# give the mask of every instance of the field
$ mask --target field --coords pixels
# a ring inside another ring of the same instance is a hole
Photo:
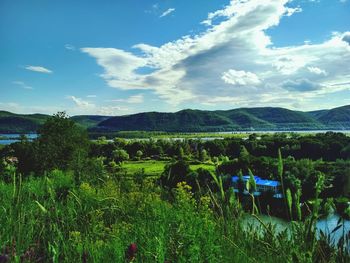
[[[139,173],[143,171],[143,173],[149,176],[152,176],[159,177],[164,170],[165,165],[169,162],[164,161],[160,161],[150,160],[148,161],[127,161],[123,163],[121,167],[122,167],[123,171],[126,171],[127,175],[132,175],[136,173]]]
[[[165,166],[169,163],[171,162],[167,161],[163,161],[149,160],[144,161],[140,160],[142,161],[128,161],[124,162],[121,166],[124,173],[125,171],[127,175],[131,175],[142,172],[146,175],[148,176],[159,177],[162,173],[164,170]],[[216,168],[214,164],[210,163],[201,163],[199,164],[190,164],[190,169],[194,171],[195,171],[200,168],[206,169],[214,173]]]

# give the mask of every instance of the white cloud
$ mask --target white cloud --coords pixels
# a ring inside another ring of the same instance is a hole
[[[65,44],[65,46],[64,47],[68,50],[75,50],[76,49],[75,46],[74,46],[70,44]]]
[[[29,86],[22,81],[13,81],[12,83],[19,86],[24,89],[32,90],[34,88],[30,86]]]
[[[220,104],[224,98],[226,105],[235,106],[261,105],[270,106],[282,104],[286,107],[293,105],[309,105],[313,99],[323,95],[349,89],[349,85],[340,84],[350,82],[350,32],[340,33],[335,33],[327,40],[322,43],[314,44],[308,43],[300,45],[280,47],[274,47],[267,30],[278,25],[280,20],[302,10],[288,7],[289,0],[233,0],[221,10],[208,14],[207,19],[202,22],[209,26],[204,32],[191,36],[186,36],[159,46],[152,46],[144,43],[140,43],[133,46],[138,52],[129,52],[114,48],[83,48],[82,51],[95,58],[97,62],[105,71],[101,76],[110,87],[125,90],[136,90],[145,89],[153,91],[159,98],[174,106],[187,103]],[[312,89],[288,88],[283,84],[285,80],[298,81],[303,80],[318,84],[318,88]],[[245,85],[244,89],[236,89],[232,84],[238,85]],[[317,71],[315,65],[322,71]],[[296,96],[297,91],[301,96]]]
[[[286,8],[286,14],[284,15],[288,16],[292,16],[294,13],[298,13],[302,12],[302,8],[301,7],[297,7],[295,8]]]
[[[74,102],[74,103],[76,107],[71,109],[70,108],[71,114],[91,114],[106,115],[111,116],[124,114],[131,113],[132,111],[133,110],[125,107],[114,105],[97,105],[81,98],[73,96],[67,96],[66,98]],[[136,96],[132,96],[129,98],[131,102],[138,103],[137,101],[138,97]]]
[[[318,75],[322,75],[326,76],[327,74],[327,72],[326,71],[321,69],[317,67],[310,67],[312,66],[306,68],[310,71],[310,72]]]
[[[175,8],[170,8],[168,9],[161,14],[160,17],[161,18],[167,16],[175,11]]]
[[[96,98],[98,96],[96,95],[88,95],[85,97],[90,98]]]
[[[84,108],[95,107],[95,105],[89,102],[77,97],[73,96],[67,96],[68,99],[72,100],[75,104],[77,106],[81,108]]]
[[[105,69],[105,73],[101,75],[107,82],[110,86],[114,87],[118,87],[122,89],[139,88],[143,88],[137,86],[138,81],[140,77],[135,72],[136,69],[141,67],[146,66],[147,63],[144,58],[136,56],[128,52],[122,50],[110,48],[81,48],[82,51],[97,59],[97,63]]]
[[[138,94],[136,95],[130,96],[127,100],[128,103],[135,104],[143,103],[144,99],[143,95],[142,94]]]
[[[222,78],[224,82],[229,84],[236,85],[243,85],[241,86],[250,85],[255,85],[260,83],[261,82],[258,77],[258,76],[253,73],[249,72],[233,70],[234,69],[231,69],[226,72],[223,73]]]
[[[53,72],[51,70],[41,66],[37,66],[27,65],[29,66],[25,66],[25,69],[32,71],[41,73],[45,73],[49,74]]]
[[[97,114],[101,115],[110,116],[114,116],[124,114],[128,112],[129,110],[128,108],[116,106],[102,106],[97,109]]]
[[[123,102],[131,104],[139,104],[144,102],[144,98],[143,94],[136,94],[138,95],[133,95],[126,99],[117,99],[109,100],[107,101],[114,102]]]

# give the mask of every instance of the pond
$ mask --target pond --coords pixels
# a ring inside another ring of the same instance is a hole
[[[316,224],[317,232],[318,237],[321,231],[327,234],[331,234],[331,239],[332,244],[337,244],[339,240],[345,232],[345,236],[350,230],[350,220],[343,219],[343,227],[340,228],[332,234],[331,233],[336,227],[340,216],[337,214],[332,214],[327,217],[319,219]],[[276,225],[276,231],[279,232],[290,228],[290,223],[280,218],[264,215],[258,215],[262,222],[266,223],[271,223]],[[262,224],[255,218],[255,217],[248,215],[244,218],[243,224],[247,226],[252,225],[258,227]],[[348,249],[350,250],[350,246]]]

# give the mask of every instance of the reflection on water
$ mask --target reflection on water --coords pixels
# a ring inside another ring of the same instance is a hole
[[[329,234],[336,228],[338,220],[339,220],[340,216],[337,214],[331,214],[333,215],[329,215],[327,218],[319,219],[317,222],[316,226],[319,232],[321,229],[324,233]],[[342,236],[350,231],[350,220],[342,220],[343,227],[340,228],[331,235],[332,239],[333,237],[333,242],[337,243]]]
[[[346,235],[350,230],[350,220],[343,219],[341,223],[343,226],[333,233],[331,233],[336,227],[340,216],[337,214],[332,214],[327,217],[319,219],[316,224],[317,232],[318,236],[321,231],[327,234],[331,234],[331,240],[333,244],[337,244],[339,240],[344,234]],[[274,224],[276,227],[276,231],[277,233],[287,229],[288,231],[290,228],[290,223],[280,218],[264,215],[259,215],[259,217],[263,223],[267,224],[270,223]],[[257,229],[261,228],[261,224],[254,216],[247,215],[243,221],[243,225],[248,227],[250,225]]]

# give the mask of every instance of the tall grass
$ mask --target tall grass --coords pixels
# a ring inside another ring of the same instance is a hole
[[[326,245],[316,238],[312,220],[306,224],[294,222],[291,233],[276,231],[276,225],[261,223],[259,227],[247,226],[238,201],[233,193],[232,189],[224,190],[221,177],[213,175],[218,191],[209,190],[199,194],[193,193],[190,186],[182,182],[170,193],[159,187],[151,178],[134,180],[130,177],[122,178],[110,178],[104,184],[93,185],[88,179],[76,186],[72,173],[55,170],[43,177],[29,178],[23,181],[20,176],[14,173],[12,183],[0,182],[0,250],[0,254],[13,262],[128,262],[126,251],[130,244],[137,244],[134,262],[324,262],[339,262],[349,260],[349,256],[346,250]],[[173,198],[161,198],[170,194]]]

